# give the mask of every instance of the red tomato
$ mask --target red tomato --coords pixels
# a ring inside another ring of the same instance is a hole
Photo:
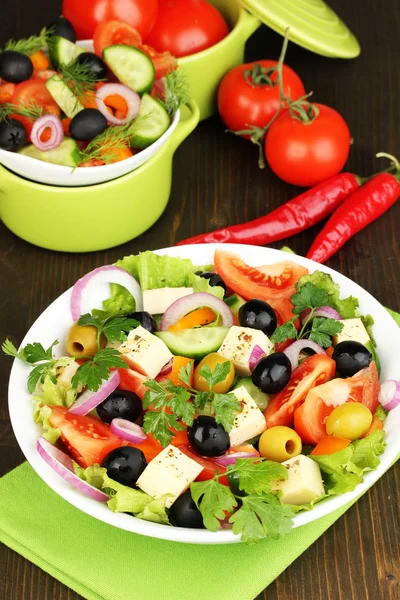
[[[289,384],[279,393],[273,396],[264,412],[265,419],[268,427],[280,425],[289,426],[293,425],[295,411],[306,399],[307,395],[312,388],[329,380],[335,375],[336,363],[325,355],[316,354],[308,358],[295,369],[293,370]]]
[[[17,105],[28,105],[33,102],[40,106],[43,106],[45,112],[54,114],[58,116],[60,115],[60,109],[47,89],[44,80],[39,78],[37,79],[31,79],[18,84],[15,88],[12,99],[12,102]]]
[[[109,426],[98,419],[90,416],[77,416],[69,413],[65,407],[61,407],[51,406],[51,413],[49,420],[53,427],[61,430],[61,439],[74,459],[81,466],[85,468],[94,464],[101,464],[106,455],[114,449],[123,445],[123,440],[119,437],[111,433]]]
[[[33,120],[25,116],[17,114],[12,114],[11,117],[12,118],[20,122],[24,125],[26,131],[27,137],[27,141],[31,143],[31,133],[33,126],[34,121]]]
[[[296,410],[294,416],[294,425],[295,429],[305,443],[316,444],[326,435],[326,420],[335,407],[345,402],[361,402],[374,414],[378,405],[379,384],[376,366],[373,361],[368,368],[364,369],[352,377],[345,379],[337,379],[316,387],[310,391],[303,405]]]
[[[140,449],[143,453],[148,463],[156,457],[157,455],[163,451],[162,445],[154,438],[152,434],[146,434],[148,435],[147,439],[139,444],[128,443],[127,445],[133,447]],[[171,444],[178,447],[182,450],[181,446],[187,446],[189,442],[188,443],[187,431],[178,431],[172,439]]]
[[[141,50],[150,57],[153,63],[155,71],[155,81],[154,85],[157,85],[157,80],[161,80],[169,73],[177,69],[178,65],[177,59],[168,51],[160,53],[155,50],[151,47],[143,44],[140,47]],[[163,92],[165,88],[163,84]]]
[[[121,20],[138,30],[143,39],[148,35],[154,25],[158,12],[158,0],[63,0],[62,9],[62,14],[73,24],[78,39],[92,39],[96,26],[105,21],[116,20]]]
[[[44,69],[46,70],[35,70],[34,73],[34,78],[44,79],[42,80],[46,81],[52,77],[57,74],[57,72],[53,70],[49,69]]]
[[[262,60],[237,66],[236,66],[223,77],[218,93],[218,106],[220,115],[225,125],[232,131],[248,130],[253,126],[264,128],[276,113],[280,105],[280,96],[279,87],[276,83],[277,71],[272,72],[269,79],[274,83],[258,82],[256,78],[245,72],[252,71],[256,64],[267,72],[278,64],[276,60]],[[297,74],[287,65],[283,65],[283,88],[285,97],[290,97],[293,101],[306,94],[302,81]],[[245,134],[241,136],[250,139],[249,135]]]
[[[144,396],[148,389],[144,384],[148,379],[147,377],[133,370],[129,369],[118,369],[120,377],[120,383],[118,387],[121,389],[131,391],[136,394],[139,398],[143,399]]]
[[[137,30],[124,22],[116,20],[101,22],[96,28],[93,35],[94,52],[101,57],[104,49],[112,45],[121,44],[137,47],[141,45],[142,41],[141,37]]]
[[[212,460],[201,456],[194,452],[194,450],[189,446],[181,446],[180,450],[190,458],[195,461],[203,467],[203,470],[196,479],[196,481],[205,481],[213,479],[215,472],[221,474],[226,472],[225,468],[219,465]],[[220,483],[229,486],[228,480],[226,476],[223,476],[219,478]]]
[[[159,13],[153,29],[145,41],[159,52],[170,51],[173,56],[180,57],[190,55],[206,49],[216,44],[228,35],[229,31],[227,24],[219,11],[213,6],[204,0],[159,0]]]
[[[348,157],[350,146],[350,131],[342,116],[332,108],[321,104],[314,104],[320,111],[318,116],[313,119],[311,123],[305,124],[291,116],[288,110],[281,114],[271,126],[266,136],[265,147],[266,158],[270,167],[279,178],[291,184],[307,187],[313,186],[333,176],[341,171]]]
[[[0,85],[0,104],[11,102],[15,87],[15,84],[6,82],[3,81]]]
[[[292,306],[290,298],[295,292],[295,285],[302,276],[308,274],[307,269],[289,261],[256,268],[248,266],[235,254],[221,250],[216,250],[214,255],[215,269],[227,285],[238,294],[247,299],[257,298],[268,302],[276,310],[279,325],[293,317]]]

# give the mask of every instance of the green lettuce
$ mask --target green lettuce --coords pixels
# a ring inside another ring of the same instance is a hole
[[[318,288],[323,289],[328,293],[329,299],[329,305],[340,313],[342,319],[348,319],[358,317],[358,310],[359,302],[357,298],[350,296],[344,299],[340,299],[340,288],[338,284],[334,282],[332,278],[329,274],[320,271],[316,271],[313,273],[302,277],[296,284],[296,290],[299,291],[306,283],[310,282]]]
[[[53,428],[50,423],[49,418],[51,414],[51,409],[46,405],[41,405],[39,400],[37,400],[34,411],[34,422],[42,425],[43,429],[42,436],[50,442],[50,443],[55,444],[61,434],[60,430],[57,428]]]
[[[199,276],[193,273],[189,274],[189,283],[191,287],[193,287],[195,293],[199,292],[203,292],[211,294],[222,300],[224,298],[225,290],[220,286],[211,286],[209,280],[209,279]]]
[[[165,494],[159,498],[155,499],[141,490],[132,488],[121,484],[108,477],[106,469],[96,465],[83,469],[78,465],[74,464],[75,473],[82,479],[98,489],[100,489],[110,496],[110,498],[107,503],[110,509],[114,512],[120,512],[129,513],[140,519],[162,524],[169,524],[168,517],[166,511],[166,501],[170,494]]]

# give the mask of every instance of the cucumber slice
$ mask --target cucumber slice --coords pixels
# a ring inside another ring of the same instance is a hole
[[[234,295],[225,298],[224,300],[226,304],[227,304],[234,315],[237,315],[239,310],[241,306],[247,302],[244,298],[237,294],[232,294]]]
[[[167,112],[161,103],[148,94],[143,94],[140,109],[138,116],[138,125],[131,139],[131,144],[134,148],[143,149],[149,146],[162,136],[170,125],[170,118]]]
[[[175,332],[164,331],[155,333],[156,336],[162,339],[172,353],[179,356],[185,356],[191,358],[200,359],[212,352],[218,351],[230,328],[222,327],[213,327],[211,328],[200,328],[188,329]]]
[[[85,52],[85,49],[81,48],[75,44],[65,38],[58,36],[52,36],[49,48],[49,56],[52,63],[55,67],[62,65],[68,65],[75,61],[77,56]]]
[[[26,146],[19,151],[20,154],[49,163],[62,166],[78,167],[81,159],[81,153],[77,142],[71,138],[65,137],[61,144],[56,149],[47,151],[41,151],[32,144]]]
[[[125,45],[113,45],[106,48],[103,52],[103,59],[119,80],[121,82],[141,95],[151,91],[155,77],[155,71],[154,66],[151,60],[145,53],[134,47]]]
[[[54,75],[45,84],[52,97],[67,117],[72,119],[77,113],[84,109],[83,105],[73,93],[70,88],[66,85],[58,75]]]
[[[244,378],[239,378],[233,388],[234,389],[240,388],[240,387],[244,386],[247,391],[253,399],[261,411],[264,411],[269,401],[269,396],[258,389],[254,384],[251,377]]]

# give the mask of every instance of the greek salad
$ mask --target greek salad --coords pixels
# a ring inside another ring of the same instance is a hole
[[[16,41],[11,39],[0,53],[0,148],[57,165],[73,167],[97,167],[126,159],[151,145],[167,131],[179,106],[188,100],[188,91],[185,81],[177,69],[177,60],[168,52],[158,53],[149,46],[143,44],[139,33],[124,22],[112,20],[101,23],[94,34],[94,53],[76,44],[75,28],[66,19],[60,17],[41,31],[40,35]]]
[[[339,287],[324,271],[312,272],[290,260],[255,268],[247,265],[238,255],[217,248],[212,265],[195,265],[189,259],[159,255],[149,251],[126,257],[114,264],[95,269],[76,282],[70,298],[71,326],[62,342],[66,355],[56,359],[58,339],[47,349],[38,341],[17,350],[9,339],[3,345],[3,352],[32,366],[27,383],[33,401],[35,422],[42,425],[42,434],[37,441],[37,453],[61,476],[82,493],[107,504],[111,510],[168,526],[215,530],[230,528],[249,544],[267,536],[278,537],[290,531],[294,515],[335,494],[351,491],[362,481],[365,472],[376,468],[385,446],[384,422],[387,412],[400,403],[400,382],[379,382],[379,358],[372,333],[373,317],[360,315],[356,297],[341,298]],[[96,290],[105,283],[110,284],[110,297],[96,307]]]

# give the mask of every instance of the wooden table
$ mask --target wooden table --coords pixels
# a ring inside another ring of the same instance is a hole
[[[1,311],[0,340],[8,336],[19,343],[30,326],[47,305],[85,273],[95,267],[112,262],[124,255],[147,249],[170,246],[180,239],[227,224],[239,223],[260,216],[296,195],[298,190],[277,179],[268,169],[260,171],[257,166],[257,151],[246,142],[226,133],[219,119],[216,117],[200,125],[176,153],[172,194],[168,207],[158,223],[138,239],[109,251],[78,255],[54,253],[29,245],[0,225]],[[333,106],[346,118],[355,139],[347,168],[362,175],[370,174],[383,167],[373,156],[380,150],[400,155],[400,92],[398,36],[400,25],[400,3],[395,0],[352,2],[345,0],[330,0],[333,6],[359,38],[363,54],[355,61],[330,60],[310,53],[294,45],[289,46],[287,62],[301,75],[307,90],[314,90],[316,100]],[[258,599],[279,600],[398,600],[400,596],[400,529],[399,510],[400,468],[397,464],[351,509],[269,587]],[[399,225],[400,203],[349,243],[328,264],[357,282],[385,305],[400,310],[400,287],[398,282],[400,262]],[[79,596],[3,545],[0,549],[0,597],[9,600],[78,600]],[[3,1],[0,28],[0,46],[10,37],[28,36],[59,13],[59,2],[47,0],[36,3],[25,0],[7,4]],[[19,465],[23,458],[12,432],[7,409],[7,384],[11,362],[1,360],[0,430],[0,476]],[[248,43],[248,59],[279,56],[281,37],[264,27]],[[318,228],[275,245],[279,247],[286,243],[299,254],[305,254]]]

